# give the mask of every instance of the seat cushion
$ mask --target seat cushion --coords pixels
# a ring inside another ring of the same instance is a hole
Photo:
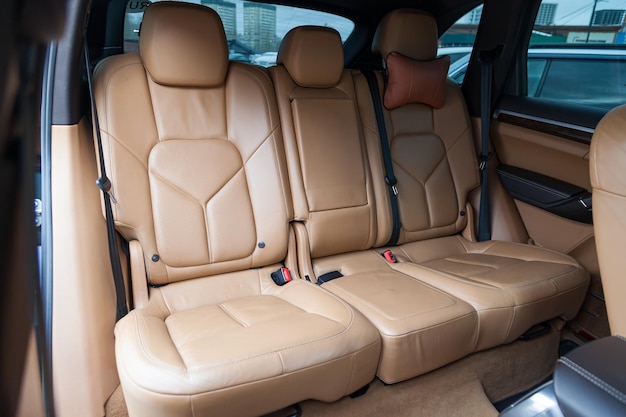
[[[335,268],[345,276],[323,283],[323,288],[339,296],[360,311],[374,324],[381,334],[383,347],[377,376],[386,383],[395,383],[427,372],[466,356],[475,350],[477,330],[477,313],[471,305],[456,297],[403,273],[393,270],[377,250],[371,250],[331,256],[315,260],[313,265],[318,276]]]
[[[153,290],[149,304],[143,309],[133,311],[116,325],[116,349],[118,368],[131,415],[191,415],[193,409],[202,409],[210,401],[210,408],[215,415],[259,415],[308,398],[333,401],[356,390],[370,381],[375,374],[380,346],[378,332],[363,316],[338,299],[310,283],[298,280],[279,287],[268,277],[278,266],[177,283]],[[239,391],[244,392],[252,385],[257,385],[255,398],[244,401],[228,401]],[[269,391],[294,384],[284,395],[277,396]]]
[[[589,281],[589,273],[570,257],[550,250],[529,245],[495,241],[481,242],[471,242],[459,236],[441,238],[404,244],[393,250],[401,262],[393,264],[393,268],[439,288],[472,304],[478,312],[480,320],[478,349],[483,349],[514,340],[535,324],[557,317],[570,319],[575,316],[584,298]]]

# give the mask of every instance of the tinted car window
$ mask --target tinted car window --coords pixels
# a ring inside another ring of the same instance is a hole
[[[626,37],[623,30],[626,19],[626,6],[622,0],[543,0],[538,11],[530,41],[528,60],[527,92],[529,97],[537,97],[608,109],[626,102]]]
[[[249,62],[267,67],[275,64],[278,48],[283,37],[292,28],[303,25],[315,25],[331,27],[338,31],[343,41],[347,39],[354,29],[354,23],[346,18],[328,13],[301,8],[239,0],[204,0],[195,2],[214,9],[221,16],[229,47],[229,58],[236,61]],[[145,8],[149,6],[150,1],[131,1],[127,3],[124,28],[124,52],[137,52],[140,27]]]
[[[536,59],[528,58],[528,96],[536,96],[537,92],[542,80],[548,60],[546,59]]]
[[[456,64],[461,61],[467,61],[472,51],[478,27],[482,13],[483,5],[481,4],[460,18],[440,37],[439,42],[438,56],[449,55],[451,64],[449,75],[454,67],[463,64]]]
[[[626,102],[626,65],[621,61],[614,60],[582,59],[552,59],[546,73],[543,81],[535,93],[536,97],[560,100],[594,106],[609,109]],[[529,88],[530,86],[530,68],[529,70]],[[529,69],[532,64],[529,59]]]

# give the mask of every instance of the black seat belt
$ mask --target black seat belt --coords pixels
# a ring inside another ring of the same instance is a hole
[[[481,51],[479,55],[479,60],[481,63],[481,151],[479,155],[479,167],[481,174],[481,189],[479,219],[478,230],[478,241],[486,241],[491,240],[491,233],[490,216],[488,192],[488,162],[491,158],[492,154],[489,150],[490,127],[491,117],[492,82],[493,64],[500,57],[503,48],[501,44],[489,51]]]
[[[99,123],[93,90],[91,67],[86,34],[83,39],[85,61],[89,91],[93,125],[95,130],[100,169],[100,176],[96,182],[97,186],[102,190],[104,201],[109,253],[115,287],[117,308],[117,321],[129,313],[126,300],[126,292],[117,243],[117,237],[114,222],[111,203],[111,199],[116,202],[114,198],[110,193],[111,183],[106,174],[101,135]]]
[[[396,245],[398,241],[400,230],[400,218],[398,200],[397,178],[394,176],[393,167],[385,123],[378,83],[377,79],[373,71],[369,70],[362,70],[363,73],[368,83],[374,106],[375,113],[377,121],[381,145],[385,168],[385,181],[389,187],[389,190],[393,223],[391,237],[386,245]]]

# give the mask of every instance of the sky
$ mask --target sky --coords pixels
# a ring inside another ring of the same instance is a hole
[[[553,1],[558,4],[555,21],[555,24],[560,25],[584,25],[589,24],[593,8],[594,2],[589,0],[563,0],[559,1]],[[626,0],[598,0],[596,7],[596,11],[606,9],[626,9]]]

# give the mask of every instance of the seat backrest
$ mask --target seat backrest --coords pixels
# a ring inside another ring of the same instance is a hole
[[[113,207],[117,229],[128,240],[138,239],[143,248],[149,283],[159,284],[274,264],[286,256],[288,237],[288,224],[292,214],[291,198],[286,187],[286,170],[279,117],[271,80],[265,70],[241,63],[229,63],[226,39],[220,17],[210,7],[165,1],[151,5],[145,12],[140,39],[140,53],[115,56],[104,60],[95,71],[94,81],[95,93],[100,119],[106,167],[112,182],[112,193],[117,202]]]
[[[343,48],[339,34],[333,29],[323,27],[303,26],[291,30],[284,38],[279,49],[276,66],[269,69],[275,86],[283,127],[294,206],[295,220],[303,222],[307,227],[311,258],[370,248],[386,238],[379,236],[378,230],[376,205],[362,127],[357,104],[352,73],[344,68]]]
[[[626,292],[626,258],[623,251],[626,246],[626,179],[626,104],[608,112],[597,126],[592,139],[590,157],[590,177],[593,190],[592,196],[594,228],[600,269],[611,333],[615,335],[626,336],[626,304],[623,299]]]
[[[379,24],[373,42],[373,51],[381,55],[389,79],[384,92],[388,137],[395,175],[398,181],[398,200],[401,222],[399,243],[414,241],[455,234],[464,228],[467,222],[465,214],[468,192],[480,183],[470,120],[460,88],[446,77],[450,58],[436,58],[438,37],[436,21],[432,15],[412,9],[398,9],[387,14]]]

